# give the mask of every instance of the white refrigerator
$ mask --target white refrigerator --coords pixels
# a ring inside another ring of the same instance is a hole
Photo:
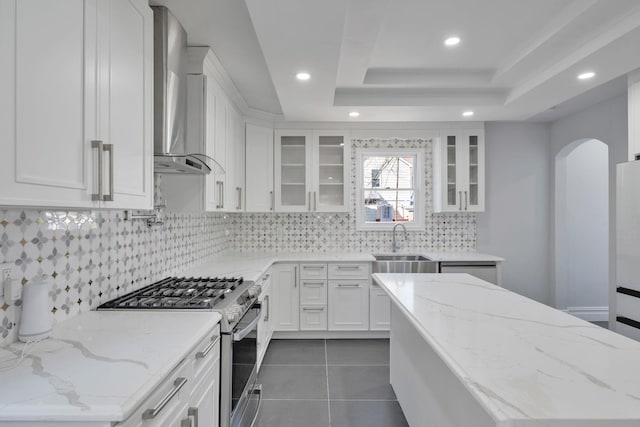
[[[629,337],[640,341],[640,160],[617,164],[616,199],[616,280],[615,298],[611,300],[611,308],[615,314],[615,325],[612,325],[617,332]]]

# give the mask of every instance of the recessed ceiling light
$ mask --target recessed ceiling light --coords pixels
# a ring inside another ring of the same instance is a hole
[[[593,78],[596,75],[595,72],[585,72],[583,73],[578,75],[577,78],[580,80],[585,80]]]
[[[447,46],[455,46],[459,44],[461,40],[460,37],[454,36],[452,37],[450,37],[445,40],[444,43]]]
[[[469,117],[474,115],[474,112],[472,111],[466,111],[461,114],[465,117]]]
[[[310,74],[306,72],[300,72],[296,74],[296,77],[298,80],[305,81],[310,79]]]
[[[353,111],[349,113],[349,116],[352,117],[357,117],[361,114],[360,113],[356,111]]]

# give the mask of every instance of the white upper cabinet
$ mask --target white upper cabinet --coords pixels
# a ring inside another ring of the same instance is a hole
[[[349,138],[347,132],[296,130],[276,130],[275,135],[275,211],[294,212],[339,212],[348,211],[349,192],[350,150]]]
[[[189,175],[167,174],[163,176],[162,187],[169,209],[183,211],[212,211],[235,212],[243,210],[244,172],[244,119],[234,106],[218,81],[217,61],[213,52],[207,47],[189,47],[188,52],[190,73],[187,77],[187,151],[191,153],[202,153],[214,159],[222,168],[214,167],[208,175]]]
[[[454,212],[458,211],[480,212],[484,211],[485,185],[484,136],[484,130],[443,131],[434,144],[434,212]]]
[[[99,41],[104,48],[101,58],[109,58],[109,61],[101,61],[102,72],[98,75],[109,77],[101,82],[103,94],[100,98],[100,111],[107,114],[101,116],[98,132],[99,138],[112,145],[109,181],[113,183],[113,200],[102,206],[113,208],[148,209],[153,207],[153,142],[152,138],[153,110],[153,17],[146,1],[136,0],[111,0],[100,2],[101,7],[109,17],[109,30]]]
[[[0,140],[4,161],[0,170],[0,205],[10,205],[91,208],[152,208],[152,130],[153,14],[143,0],[89,0],[31,1],[1,0],[0,5],[0,54],[4,60],[0,69]],[[44,47],[42,34],[47,35]]]
[[[273,128],[265,127],[247,123],[246,128],[245,169],[246,190],[245,199],[247,212],[274,212],[274,176],[273,161],[274,149]]]

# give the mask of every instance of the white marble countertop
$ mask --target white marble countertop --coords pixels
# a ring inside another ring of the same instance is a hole
[[[196,265],[184,271],[184,275],[197,277],[234,276],[241,276],[246,280],[256,281],[272,264],[280,262],[375,262],[374,254],[357,252],[339,253],[273,253],[228,253],[207,258]],[[429,252],[418,251],[409,253],[413,255],[423,255],[435,261],[483,261],[500,262],[505,259],[492,255],[470,252]],[[380,252],[375,254],[392,254],[390,253]],[[403,255],[402,251],[394,255]]]
[[[189,351],[206,336],[207,332],[220,321],[218,313],[191,313],[175,312],[169,313],[130,311],[90,311],[56,324],[51,337],[38,343],[27,345],[24,358],[20,359],[25,344],[17,343],[0,349],[0,421],[25,420],[74,421],[120,421],[126,419],[152,390],[175,368]]]
[[[373,274],[374,278],[389,294],[395,303],[454,374],[497,422],[505,426],[590,426],[607,427],[640,425],[640,343],[466,274]]]

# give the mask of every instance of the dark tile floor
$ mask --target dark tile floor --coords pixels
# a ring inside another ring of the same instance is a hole
[[[389,340],[272,340],[263,362],[259,375],[263,388],[263,397],[259,427],[404,427],[408,426],[389,381]]]

